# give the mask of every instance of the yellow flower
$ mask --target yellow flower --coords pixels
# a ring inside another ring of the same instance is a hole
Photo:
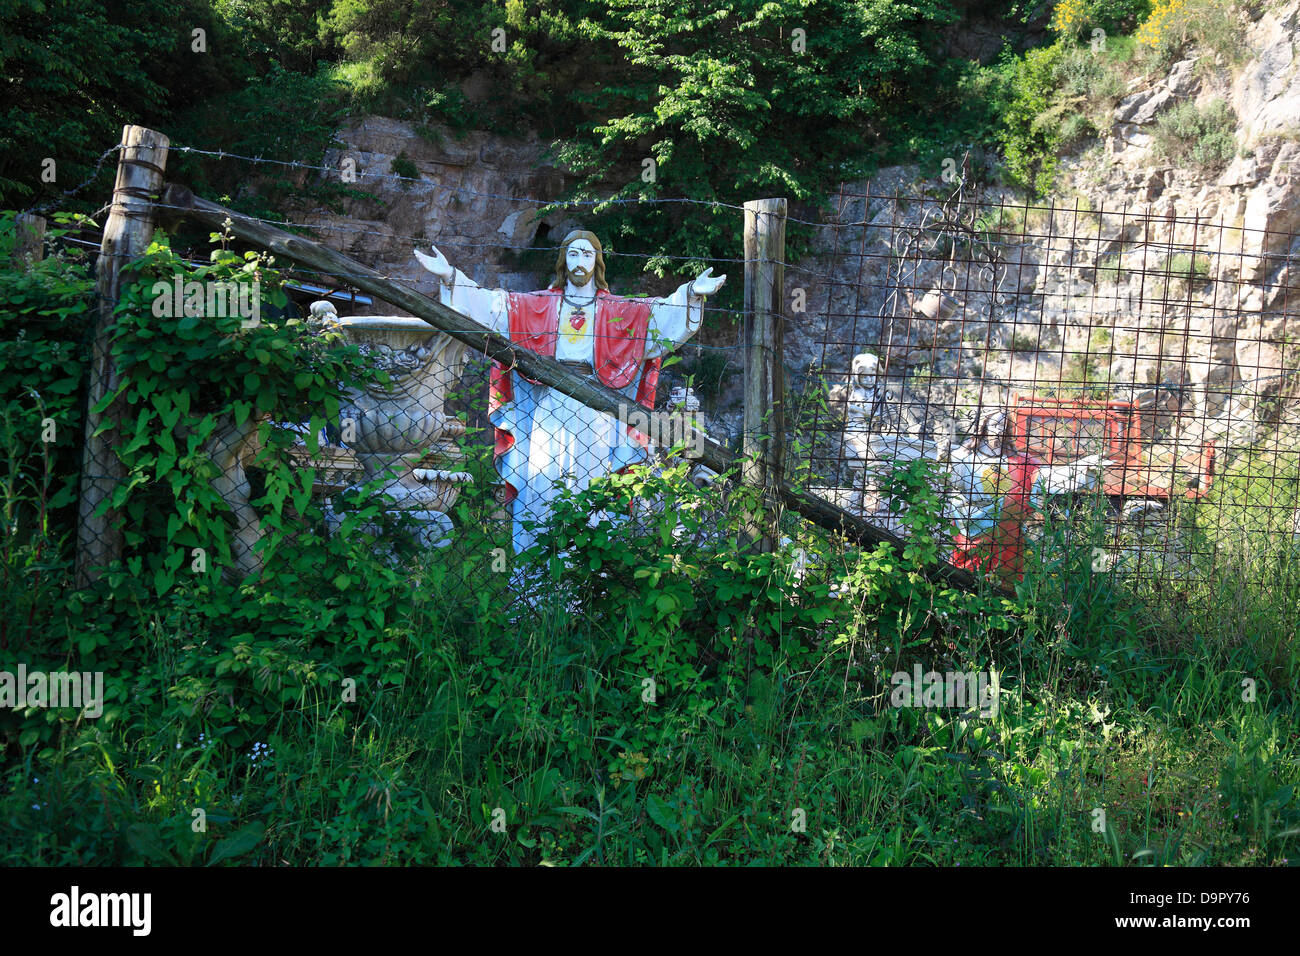
[[[1059,35],[1065,35],[1073,32],[1072,28],[1076,25],[1086,22],[1086,0],[1063,0],[1057,5],[1051,24],[1051,29]]]

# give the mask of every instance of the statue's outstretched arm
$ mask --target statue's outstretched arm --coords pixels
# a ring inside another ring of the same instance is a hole
[[[717,292],[726,281],[726,275],[713,276],[711,267],[705,269],[698,277],[689,284],[689,294],[694,298],[705,298]]]
[[[455,271],[446,257],[436,247],[431,245],[432,256],[427,255],[416,249],[414,253],[418,261],[429,271],[439,278],[443,283],[450,283],[453,279]]]
[[[442,303],[469,317],[479,324],[493,331],[506,332],[509,328],[507,295],[504,291],[482,288],[460,270],[454,268],[446,257],[435,247],[431,245],[432,255],[427,255],[417,249],[413,251],[420,264],[440,280],[439,298]]]
[[[682,284],[674,294],[664,299],[656,300],[653,308],[646,353],[647,358],[661,357],[694,336],[702,326],[704,300],[718,290],[726,280],[725,275],[713,277],[711,269],[707,269],[695,279]]]

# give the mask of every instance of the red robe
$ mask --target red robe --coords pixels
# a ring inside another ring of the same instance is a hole
[[[598,378],[607,387],[618,390],[625,388],[640,375],[636,396],[637,403],[652,410],[662,358],[645,359],[646,339],[652,309],[651,302],[614,296],[605,290],[597,290],[593,350],[593,365]],[[550,289],[531,293],[508,293],[509,332],[512,342],[538,354],[554,358],[559,330],[559,311],[563,295],[561,290]],[[512,371],[495,362],[490,372],[489,415],[513,399]],[[514,435],[496,427],[494,453],[498,458],[514,444]],[[627,432],[644,446],[648,439],[630,427]],[[505,496],[508,503],[518,492],[508,482]]]

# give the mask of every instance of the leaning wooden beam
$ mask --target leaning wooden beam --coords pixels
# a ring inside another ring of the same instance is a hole
[[[326,273],[345,276],[352,285],[423,320],[436,329],[466,344],[469,348],[556,389],[595,410],[626,418],[634,410],[626,396],[577,374],[556,361],[513,344],[507,337],[478,326],[468,317],[336,251],[193,195],[183,186],[169,184],[161,199],[160,217],[186,218],[221,232],[226,227],[236,237],[291,262]],[[799,492],[782,479],[773,489],[787,507],[820,526],[867,547],[885,543],[901,550],[903,540],[824,500]],[[697,435],[689,456],[721,474],[742,464],[727,448]],[[933,567],[930,577],[965,589],[977,585],[970,573],[942,562]]]

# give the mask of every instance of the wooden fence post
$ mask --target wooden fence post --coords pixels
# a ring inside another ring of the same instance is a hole
[[[146,249],[156,226],[155,202],[163,187],[169,140],[164,134],[129,124],[123,131],[116,180],[96,266],[96,314],[91,367],[89,373],[86,420],[79,502],[76,570],[78,584],[83,586],[93,580],[103,566],[122,555],[122,530],[113,512],[96,515],[96,511],[126,476],[114,450],[117,437],[112,409],[96,413],[93,408],[120,385],[111,353],[112,314],[120,296],[122,267]],[[106,420],[111,426],[100,431]]]
[[[13,262],[21,267],[27,263],[39,261],[44,258],[44,238],[47,224],[44,218],[36,215],[24,213],[16,217],[15,243],[12,254]]]
[[[764,501],[776,506],[774,491],[784,480],[784,419],[783,326],[785,227],[788,202],[784,199],[768,199],[745,202],[744,251],[744,422],[742,478],[762,490]],[[777,506],[757,511],[748,534],[759,552],[772,552],[778,547]]]

